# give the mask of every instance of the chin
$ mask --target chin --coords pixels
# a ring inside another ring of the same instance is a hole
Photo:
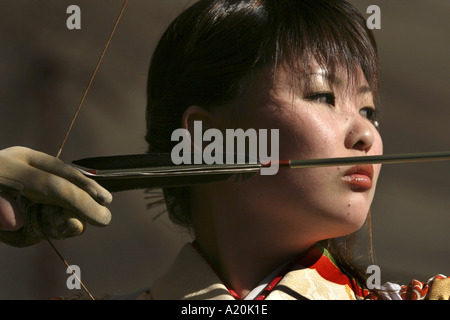
[[[326,235],[324,236],[327,238],[334,238],[339,237],[346,236],[355,232],[359,230],[363,226],[366,221],[369,209],[365,209],[363,210],[353,210],[341,211],[333,215],[327,219],[329,223],[324,231]]]
[[[337,236],[345,236],[353,233],[359,230],[363,226],[366,221],[367,217],[367,213],[363,214],[359,213],[356,213],[352,215],[347,217],[342,223],[341,234]]]

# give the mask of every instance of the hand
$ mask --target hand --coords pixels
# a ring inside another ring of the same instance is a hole
[[[433,281],[430,288],[428,293],[426,299],[431,300],[450,300],[450,278],[441,278],[436,277]]]
[[[38,242],[46,236],[52,238],[64,238],[80,234],[84,231],[86,223],[98,226],[107,226],[111,219],[111,213],[106,207],[112,200],[112,196],[109,192],[94,181],[86,177],[73,167],[49,155],[23,147],[11,147],[0,151],[0,231],[0,241],[16,246],[27,246]]]

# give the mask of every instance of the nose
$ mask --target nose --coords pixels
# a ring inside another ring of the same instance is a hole
[[[347,133],[345,139],[345,148],[361,151],[368,153],[374,143],[375,139],[375,127],[370,123],[358,114],[352,116],[351,120],[349,120],[347,128]]]

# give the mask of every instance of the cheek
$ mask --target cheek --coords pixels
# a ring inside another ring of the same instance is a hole
[[[336,149],[339,145],[339,138],[338,129],[335,124],[330,123],[329,118],[319,115],[308,114],[310,115],[297,115],[297,118],[280,123],[280,157],[288,159],[306,159],[331,157],[336,153]]]
[[[288,99],[285,101],[271,104],[266,101],[254,105],[260,106],[257,108],[250,108],[241,112],[237,118],[230,115],[221,118],[221,128],[240,128],[245,130],[250,128],[255,130],[264,129],[268,130],[275,129],[279,130],[279,139],[278,146],[280,160],[315,158],[313,157],[330,157],[334,155],[337,144],[340,137],[339,132],[340,128],[330,109],[313,106],[303,103],[296,102],[292,106],[292,100]],[[272,149],[269,144],[267,149]]]

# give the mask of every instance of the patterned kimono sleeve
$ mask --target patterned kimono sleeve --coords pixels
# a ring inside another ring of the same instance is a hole
[[[431,278],[426,282],[424,282],[414,279],[407,285],[400,285],[388,282],[380,288],[380,292],[382,299],[389,300],[450,300],[450,278],[440,274]],[[373,294],[369,294],[365,299],[377,299]]]
[[[428,299],[437,300],[448,300],[450,296],[450,279],[443,275],[438,275],[428,280],[426,283],[417,280],[413,280],[407,285],[401,287],[400,294],[403,300],[424,300]]]

